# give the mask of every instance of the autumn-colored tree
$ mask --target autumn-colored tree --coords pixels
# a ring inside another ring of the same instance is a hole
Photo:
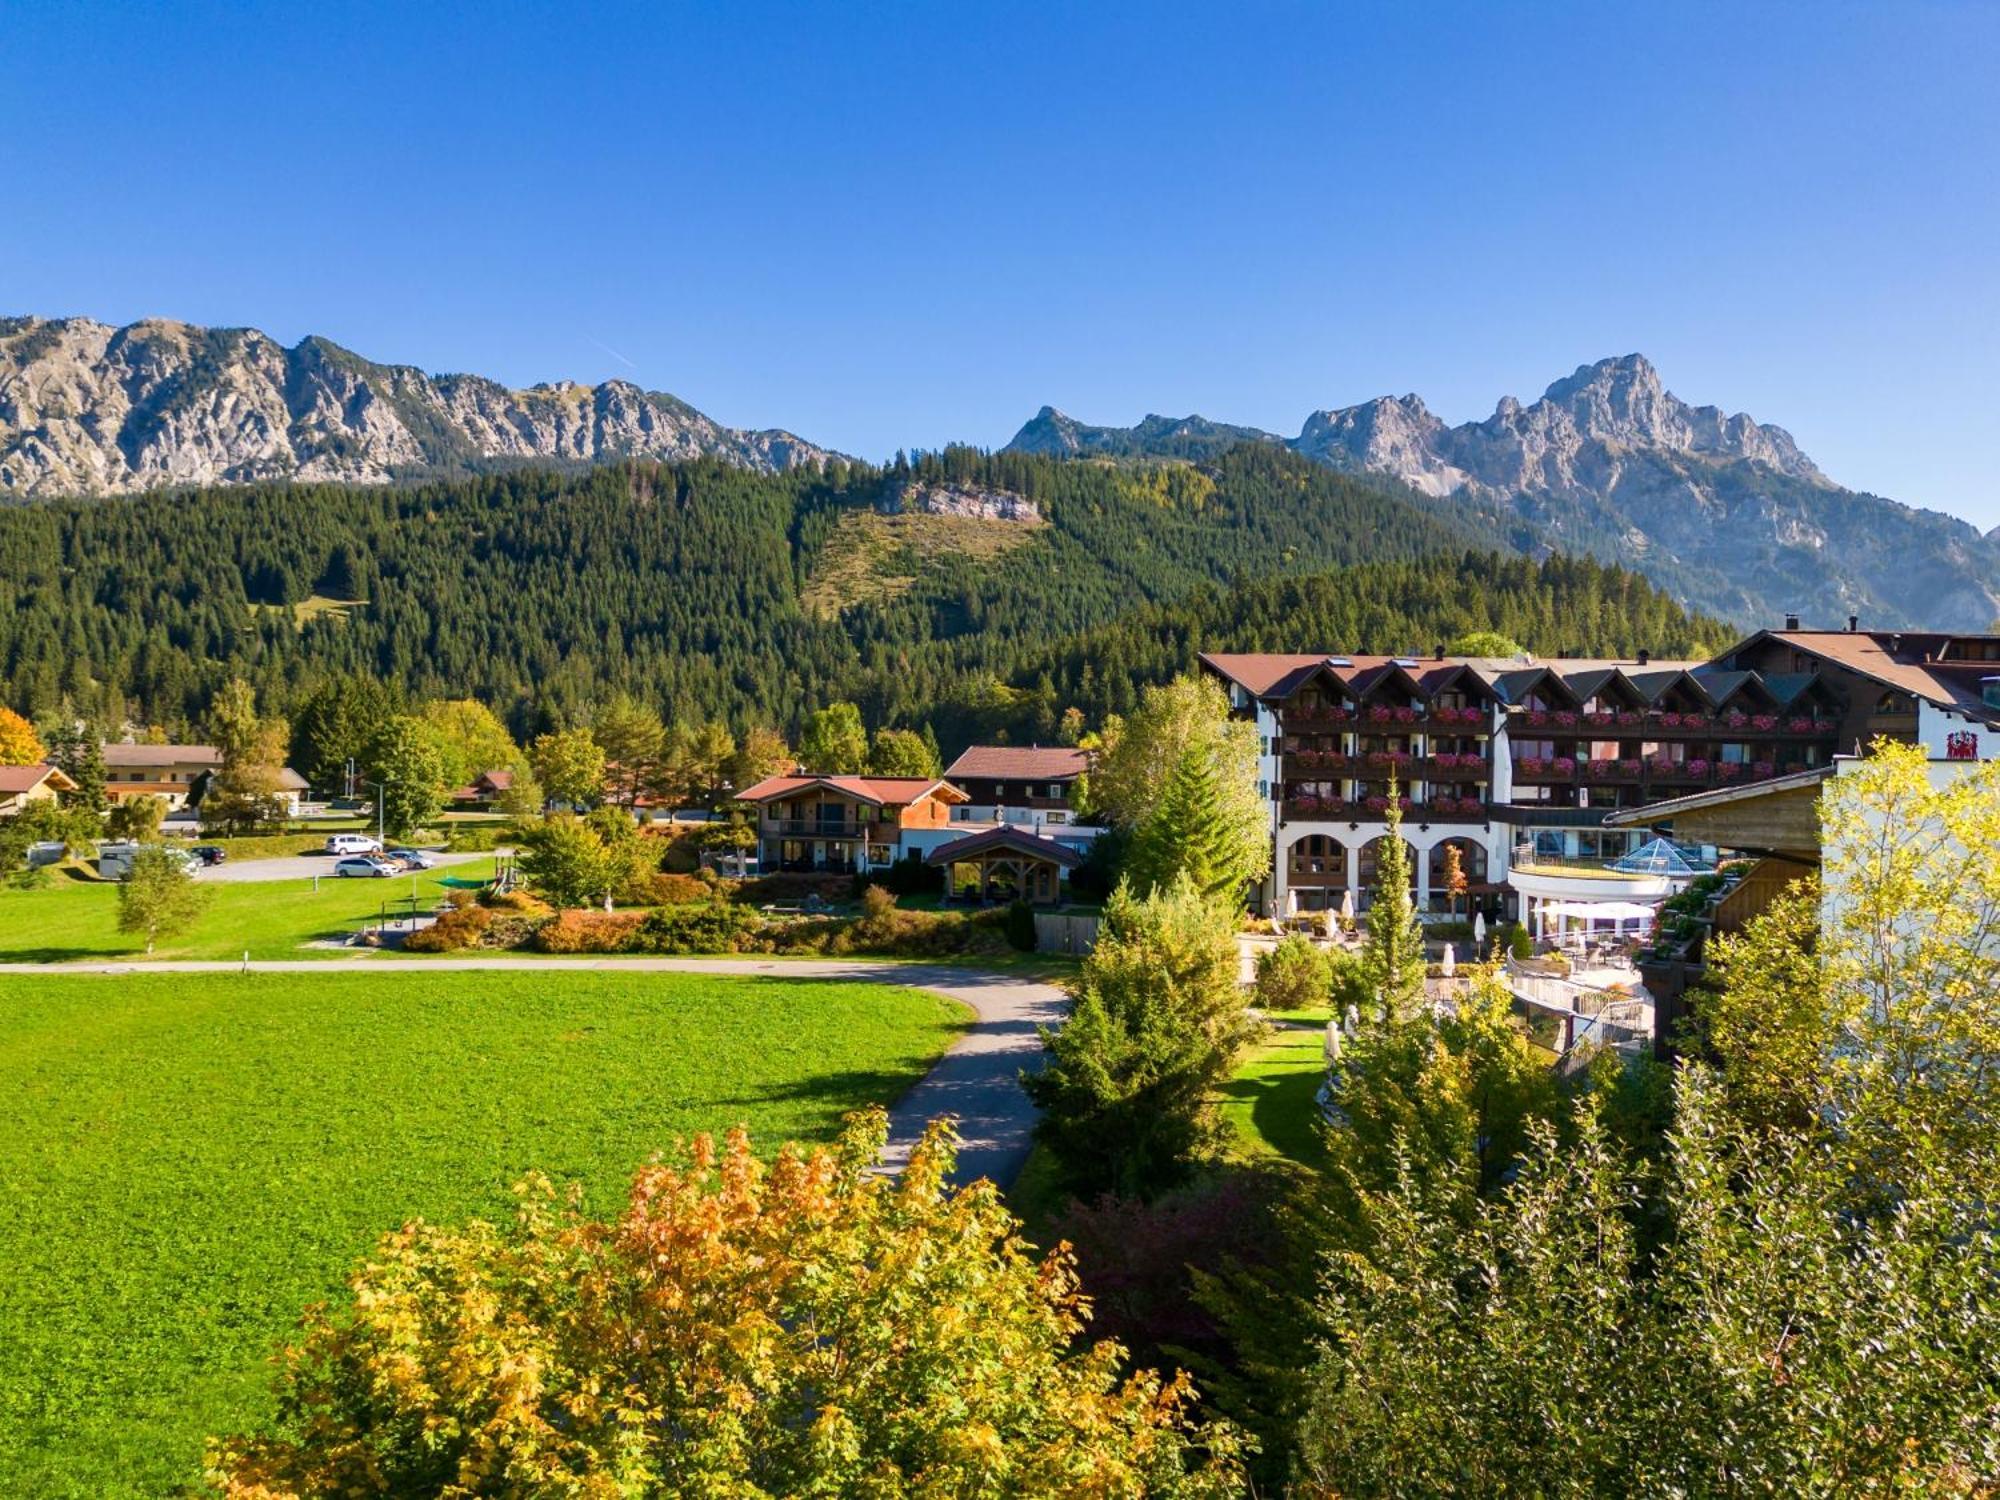
[[[1455,842],[1448,842],[1444,847],[1442,882],[1448,905],[1448,913],[1456,915],[1459,901],[1465,897],[1469,889],[1469,884],[1464,868],[1460,846]]]
[[[0,765],[32,765],[41,763],[45,756],[44,746],[29,721],[11,709],[0,705]]]
[[[513,1226],[411,1224],[388,1236],[353,1279],[350,1308],[312,1312],[281,1376],[277,1430],[212,1445],[211,1476],[237,1500],[313,1496],[841,1496],[1088,1496],[1111,1500],[1217,1500],[1242,1493],[1238,1437],[1223,1423],[1194,1428],[1194,1393],[1184,1377],[1121,1376],[1118,1345],[1078,1346],[1085,1310],[1066,1249],[1037,1261],[989,1181],[950,1187],[955,1147],[948,1125],[932,1125],[897,1178],[876,1173],[887,1129],[880,1110],[853,1117],[836,1148],[786,1149],[765,1166],[738,1130],[719,1148],[702,1135],[683,1156],[639,1171],[623,1214],[601,1223],[558,1208],[548,1182],[529,1179]]]

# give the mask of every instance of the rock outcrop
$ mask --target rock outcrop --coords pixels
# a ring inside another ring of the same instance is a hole
[[[260,332],[152,320],[118,328],[85,319],[0,318],[0,499],[113,494],[169,486],[243,483],[283,478],[369,483],[533,461],[580,463],[635,456],[672,460],[710,455],[763,472],[824,460],[829,453],[785,431],[742,431],[723,426],[676,398],[615,381],[593,386],[564,383],[514,390],[475,375],[432,376],[410,367],[376,364],[315,336],[288,349]]]
[[[1638,568],[1685,603],[1745,623],[1766,623],[1789,611],[1826,626],[1858,613],[1871,624],[1982,630],[2000,614],[2000,539],[1955,518],[1842,488],[1821,472],[1784,429],[1677,399],[1643,355],[1631,354],[1580,367],[1529,405],[1504,397],[1486,420],[1447,426],[1414,395],[1380,397],[1356,406],[1313,412],[1289,447],[1333,466],[1388,475],[1445,506],[1470,511],[1526,549],[1581,551]],[[1134,456],[1199,457],[1152,440],[1154,417],[1133,428],[1086,427],[1047,408],[1017,436],[1016,445],[1049,452],[1052,433],[1071,433],[1075,451]],[[1276,435],[1190,417],[1177,427],[1277,443]]]

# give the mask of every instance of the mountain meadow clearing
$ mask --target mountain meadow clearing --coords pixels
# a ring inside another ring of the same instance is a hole
[[[204,1438],[266,1422],[272,1414],[271,1361],[308,1303],[341,1297],[344,1278],[382,1234],[417,1216],[444,1222],[511,1214],[511,1186],[531,1170],[581,1187],[592,1210],[612,1210],[636,1165],[698,1132],[747,1125],[759,1146],[830,1139],[848,1110],[897,1098],[964,1029],[966,1013],[943,997],[901,987],[804,979],[633,972],[436,972],[406,968],[359,973],[0,976],[0,1264],[0,1494],[79,1497],[158,1496],[199,1482]]]

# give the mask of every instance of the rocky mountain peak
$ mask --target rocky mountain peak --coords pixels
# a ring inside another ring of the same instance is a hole
[[[208,328],[157,318],[115,328],[92,319],[0,318],[0,497],[110,494],[184,484],[224,484],[288,478],[366,483],[509,462],[588,463],[618,457],[684,459],[708,455],[767,472],[835,456],[787,432],[728,429],[674,397],[618,380],[591,387],[565,381],[515,391],[477,375],[428,375],[412,366],[376,364],[318,335],[287,348],[253,328]]]

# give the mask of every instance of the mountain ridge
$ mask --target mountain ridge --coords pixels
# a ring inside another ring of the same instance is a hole
[[[677,460],[710,455],[765,473],[839,456],[786,431],[727,428],[679,398],[624,382],[548,382],[518,390],[473,374],[438,374],[372,361],[316,334],[288,348],[255,328],[212,328],[157,318],[116,326],[85,318],[0,317],[0,497],[107,496],[174,486],[249,483],[285,478],[373,483],[531,461],[585,464],[626,456]]]
[[[1879,624],[1982,629],[2000,613],[2000,527],[1988,535],[1956,517],[1841,487],[1825,475],[1784,428],[1674,397],[1644,355],[1625,354],[1578,366],[1530,404],[1502,396],[1491,417],[1450,426],[1413,393],[1311,412],[1294,439],[1190,416],[1179,427],[1275,443],[1337,468],[1391,477],[1431,500],[1496,524],[1526,551],[1574,550],[1640,567],[1683,602],[1740,621],[1795,613],[1830,626],[1855,613]],[[1046,406],[1008,446],[1045,453],[1056,430],[1083,431],[1101,453],[1132,457],[1186,457],[1151,445],[1141,428],[1090,427]]]

